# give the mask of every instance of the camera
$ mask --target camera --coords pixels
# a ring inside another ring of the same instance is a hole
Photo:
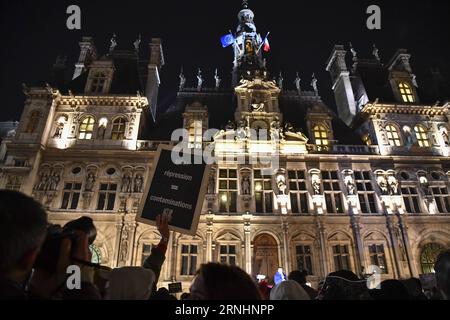
[[[61,247],[62,239],[70,239],[72,245],[71,248],[71,257],[76,250],[77,250],[78,240],[77,232],[84,232],[88,237],[88,241],[89,245],[92,245],[96,239],[97,233],[95,226],[92,219],[87,217],[83,217],[76,220],[71,221],[62,227],[59,225],[50,225],[47,230],[47,236],[42,246],[41,251],[35,262],[34,269],[43,269],[50,273],[55,273],[57,270],[57,265],[59,258]]]

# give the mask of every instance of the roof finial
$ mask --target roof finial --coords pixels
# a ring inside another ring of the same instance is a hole
[[[218,90],[219,90],[221,81],[221,79],[218,73],[218,69],[216,67],[215,72],[214,78],[215,80],[215,89]]]
[[[351,53],[352,53],[353,57],[353,61],[356,61],[357,59],[357,53],[353,46],[352,45],[351,41],[349,44]]]
[[[183,91],[185,86],[186,80],[186,79],[183,72],[183,67],[181,67],[181,71],[179,75],[180,82],[179,85],[179,91]]]
[[[248,0],[243,0],[242,5],[244,9],[247,9],[248,7]]]
[[[375,44],[373,44],[373,49],[372,53],[375,58],[379,61],[380,61],[379,51]]]
[[[116,35],[117,34],[113,33],[113,36],[110,41],[109,54],[111,54],[117,46]]]
[[[139,49],[141,41],[141,34],[139,34],[139,36],[137,40],[133,43],[134,45],[135,50],[138,54],[139,50]]]
[[[315,73],[313,73],[312,76],[311,86],[312,86],[316,96],[318,96],[318,87],[317,83],[318,81],[315,75]]]

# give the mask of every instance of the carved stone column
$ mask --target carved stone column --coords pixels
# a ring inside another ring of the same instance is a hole
[[[316,224],[319,236],[320,246],[320,251],[324,276],[327,276],[329,272],[329,268],[327,256],[327,245],[325,229],[322,219],[322,217],[317,217]]]
[[[411,278],[412,277],[418,277],[419,275],[416,269],[416,265],[414,262],[414,258],[413,258],[409,239],[408,232],[407,220],[407,216],[397,213],[398,223],[398,227],[401,233],[404,244],[408,266]]]
[[[252,260],[251,239],[251,215],[244,215],[244,246],[245,250],[244,254],[245,262],[245,271],[249,274],[253,273],[252,272]]]
[[[212,243],[213,223],[213,215],[209,215],[206,217],[207,221],[206,241],[206,263],[213,262],[212,251]]]
[[[394,224],[392,220],[393,217],[386,212],[385,214],[386,218],[386,225],[389,235],[394,261],[393,260],[395,277],[398,278],[402,275],[400,264],[401,259],[399,250],[398,245],[398,241],[395,230],[394,229]]]
[[[284,270],[287,275],[290,271],[291,266],[290,263],[290,257],[289,250],[290,246],[289,244],[288,233],[289,225],[287,221],[283,221],[282,223],[283,239],[283,244],[284,264]]]
[[[360,217],[353,214],[350,216],[351,226],[355,239],[356,257],[356,273],[362,276],[365,268],[364,257],[364,249],[361,237],[360,230]]]

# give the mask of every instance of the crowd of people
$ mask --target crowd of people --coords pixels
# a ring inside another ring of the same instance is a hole
[[[167,216],[158,216],[156,220],[157,228],[161,235],[161,241],[151,252],[142,267],[124,267],[112,269],[91,263],[91,254],[90,247],[96,239],[96,229],[92,219],[85,217],[70,222],[63,226],[49,224],[46,211],[38,202],[23,194],[11,191],[0,191],[0,300],[17,300],[177,300],[165,287],[157,288],[161,269],[165,259],[169,234]],[[377,288],[368,289],[367,282],[350,271],[344,270],[331,273],[321,283],[318,291],[307,285],[306,273],[300,271],[292,271],[287,277],[280,270],[275,278],[275,285],[270,285],[263,279],[255,280],[239,267],[215,263],[203,264],[198,271],[189,292],[181,295],[180,300],[428,300],[450,300],[450,250],[446,250],[438,256],[435,266],[436,289],[425,294],[419,279],[397,280],[384,280]],[[77,269],[80,276],[77,281]]]

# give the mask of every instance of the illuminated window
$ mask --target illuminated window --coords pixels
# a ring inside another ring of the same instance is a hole
[[[313,128],[313,132],[315,140],[316,145],[326,146],[329,145],[328,132],[326,128],[322,125],[317,125]]]
[[[418,125],[414,127],[414,129],[418,145],[421,147],[428,147],[430,146],[426,129],[423,126],[419,125]]]
[[[86,117],[82,122],[80,126],[79,133],[79,139],[82,140],[88,140],[92,139],[93,134],[94,126],[95,121],[93,117]]]
[[[219,260],[221,264],[235,265],[237,264],[237,260],[236,247],[235,245],[220,245],[220,249]]]
[[[431,187],[432,194],[435,200],[436,205],[439,212],[440,213],[450,213],[450,195],[447,187],[445,186],[434,186],[436,187]]]
[[[27,126],[25,132],[30,134],[35,133],[36,130],[38,126],[41,115],[42,114],[38,111],[33,111],[30,115]]]
[[[261,170],[254,170],[254,181],[255,199],[256,213],[273,213],[273,205],[272,196],[273,198],[272,177],[270,176],[266,176],[262,174]]]
[[[387,266],[385,253],[384,246],[383,244],[372,244],[374,245],[369,245],[369,253],[371,264],[379,267],[381,271],[381,273],[386,274],[388,273],[388,269]]]
[[[311,246],[301,245],[297,245],[296,248],[296,254],[297,270],[302,271],[306,271],[307,275],[311,275],[313,274],[312,265],[312,255]]]
[[[293,214],[309,214],[308,199],[308,194],[306,182],[305,171],[288,171],[289,184],[291,204]]]
[[[197,264],[198,246],[196,245],[182,245],[181,248],[181,275],[184,276],[192,276],[196,274],[197,268]]]
[[[125,119],[122,117],[115,119],[113,122],[111,139],[114,140],[123,140],[125,137],[126,123],[126,119]]]
[[[371,175],[369,171],[355,171],[354,173],[355,177],[356,187],[361,208],[361,212],[367,214],[374,213],[378,213],[377,209],[375,196],[375,192],[372,184]]]
[[[411,88],[410,85],[404,82],[401,82],[398,87],[399,87],[399,89],[403,102],[410,103],[416,102],[415,101],[414,96]]]
[[[340,187],[338,173],[337,171],[322,171],[323,188],[324,192],[325,199],[327,211],[329,213],[337,213],[341,214],[344,213],[344,210],[342,202],[342,193]]]
[[[441,245],[434,243],[430,243],[425,246],[422,250],[421,255],[421,265],[423,274],[431,273],[435,273],[434,266],[434,265],[438,256],[444,249]]]
[[[196,120],[197,121],[193,121],[189,128],[189,148],[202,148],[202,142],[203,130],[202,121]]]
[[[402,141],[401,143],[400,135],[398,130],[394,125],[390,124],[386,126],[386,131],[388,140],[390,145],[394,147],[397,147],[402,146]]]
[[[237,170],[233,169],[219,169],[219,204],[220,204],[219,208],[220,212],[225,213],[237,213],[237,192],[238,188],[237,175]]]
[[[92,93],[102,93],[104,90],[104,88],[107,78],[105,74],[101,72],[100,72],[98,73],[97,73],[92,77],[91,90]]]

